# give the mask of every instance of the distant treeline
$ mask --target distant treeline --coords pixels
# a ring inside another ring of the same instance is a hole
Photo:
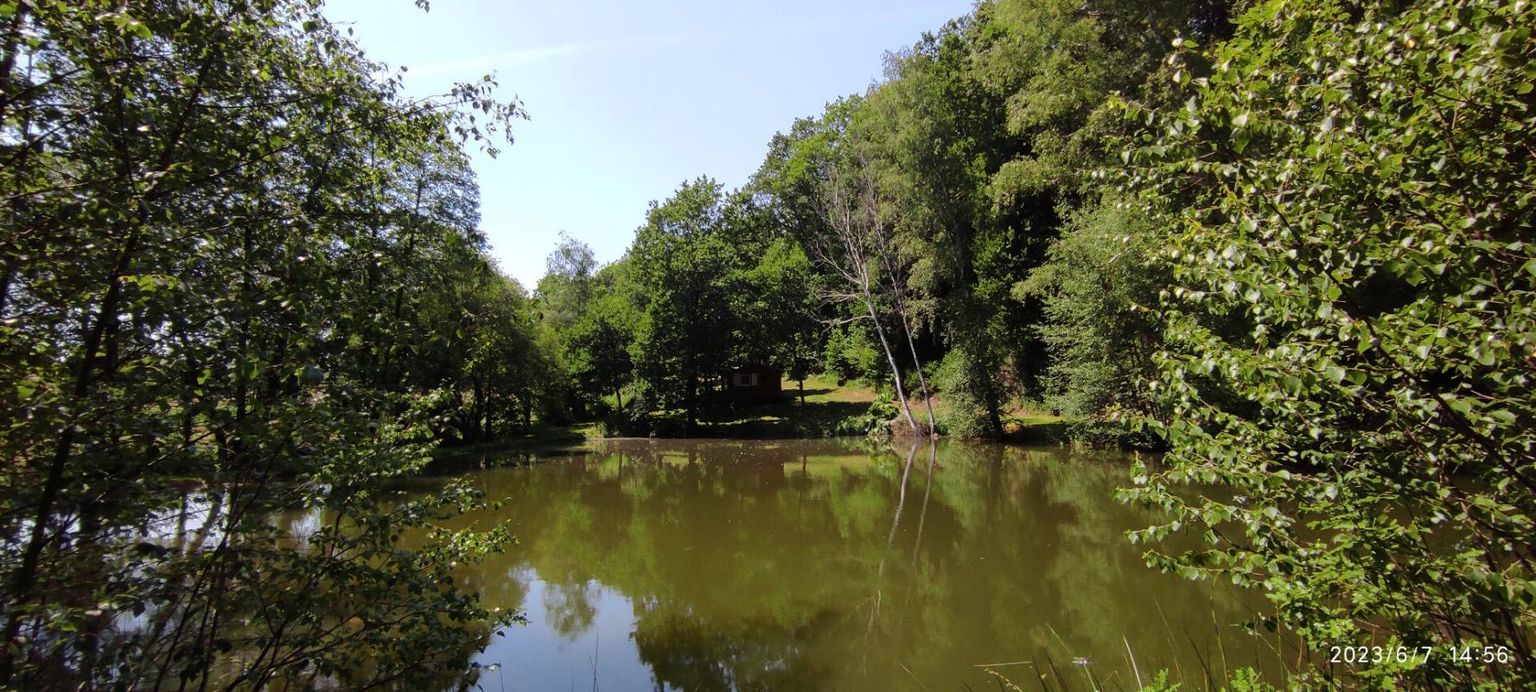
[[[599,268],[585,244],[566,237],[534,294],[565,392],[552,392],[548,412],[580,417],[619,410],[632,428],[643,430],[656,413],[676,415],[690,432],[700,407],[725,403],[705,391],[742,364],[769,363],[797,380],[817,371],[886,388],[901,402],[905,429],[971,437],[1002,437],[1008,417],[1027,406],[1059,412],[1073,422],[1073,436],[1085,442],[1161,444],[1160,436],[1131,430],[1128,420],[1164,411],[1150,390],[1165,323],[1158,313],[1158,293],[1172,285],[1171,268],[1154,250],[1166,244],[1169,228],[1139,204],[1120,155],[1148,125],[1123,116],[1128,103],[1150,109],[1175,103],[1184,86],[1169,63],[1175,44],[1218,43],[1234,32],[1228,2],[1148,3],[986,2],[904,50],[886,55],[886,77],[864,94],[840,99],[774,137],[763,165],[744,188],[728,193],[707,177],[685,183],[671,199],[653,204],[627,255]],[[1183,74],[1207,68],[1198,56]]]

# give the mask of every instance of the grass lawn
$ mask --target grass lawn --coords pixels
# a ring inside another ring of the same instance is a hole
[[[1063,417],[1049,414],[1024,411],[1016,411],[1004,419],[1005,441],[1009,442],[1031,444],[1056,443],[1065,443],[1069,441],[1067,433],[1068,421]]]
[[[784,381],[785,400],[733,410],[712,412],[701,417],[699,434],[703,436],[747,439],[825,437],[837,435],[838,425],[843,421],[864,414],[875,397],[874,391],[849,383],[839,386],[834,378],[819,375],[807,378],[804,384],[804,404],[801,400],[798,381]]]
[[[847,419],[862,416],[876,396],[874,391],[857,383],[838,385],[835,379],[824,376],[813,376],[805,381],[805,404],[800,403],[797,382],[785,380],[785,394],[796,395],[792,400],[701,416],[699,436],[751,439],[837,436],[838,424]],[[1061,417],[1032,410],[1020,409],[1007,413],[1004,421],[1006,442],[1034,444],[1066,442],[1067,421]],[[913,414],[924,418],[923,402],[913,400]],[[944,404],[942,395],[934,398],[936,413],[941,416]]]

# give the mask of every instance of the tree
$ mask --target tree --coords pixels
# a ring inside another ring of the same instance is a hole
[[[571,329],[568,337],[569,359],[575,380],[590,397],[612,393],[620,413],[624,410],[622,388],[633,377],[634,365],[630,350],[635,340],[634,327],[635,315],[633,309],[622,294],[606,287],[588,306],[581,318]]]
[[[738,273],[732,309],[740,331],[736,361],[775,363],[783,367],[789,378],[799,381],[802,405],[804,401],[804,381],[819,362],[822,349],[821,328],[816,318],[813,293],[809,288],[812,280],[810,260],[792,239],[780,237],[764,247],[757,263]]]
[[[705,177],[684,184],[666,203],[652,203],[645,225],[638,230],[629,258],[634,280],[644,293],[639,310],[643,316],[637,331],[635,362],[638,375],[646,382],[662,408],[682,407],[688,435],[694,433],[700,406],[700,384],[705,378],[724,377],[732,354],[735,318],[731,313],[730,277],[737,260],[735,248],[727,241],[722,228],[722,195],[720,185]]]
[[[0,272],[0,464],[0,532],[14,549],[0,553],[4,595],[0,685],[24,688],[191,685],[308,686],[324,675],[351,685],[445,686],[469,677],[468,658],[503,616],[488,613],[446,576],[454,561],[474,559],[505,536],[463,534],[416,551],[399,543],[399,532],[471,502],[466,492],[382,514],[377,484],[427,462],[424,421],[399,342],[416,333],[414,288],[442,278],[410,269],[463,267],[436,257],[478,253],[472,225],[478,198],[457,147],[470,138],[488,143],[521,109],[491,100],[492,81],[460,85],[444,98],[412,102],[397,96],[398,76],[375,78],[373,65],[308,2],[295,0],[84,3],[30,0],[0,4]],[[334,522],[302,548],[264,520],[280,504],[331,507]],[[168,513],[183,503],[204,507],[201,536],[165,536]],[[115,621],[143,614],[145,629],[113,631]]]
[[[836,274],[840,281],[823,296],[833,302],[857,304],[865,312],[846,321],[868,319],[889,365],[895,391],[910,430],[915,434],[924,429],[929,437],[936,433],[932,401],[914,342],[911,317],[907,307],[906,262],[896,255],[893,245],[892,226],[881,216],[881,195],[867,159],[856,158],[842,163],[843,171],[831,167],[823,174],[824,186],[820,201],[831,232],[813,242],[811,250],[825,269]],[[896,349],[901,346],[892,344],[897,335],[905,340],[919,381],[919,390],[927,410],[926,428],[920,428],[913,414]],[[882,322],[887,309],[894,313],[900,332],[890,336]]]
[[[1048,404],[1074,423],[1072,433],[1076,440],[1101,444],[1133,443],[1156,447],[1154,439],[1128,439],[1128,420],[1140,417],[1160,417],[1160,409],[1148,384],[1155,376],[1154,354],[1161,341],[1162,326],[1156,312],[1159,292],[1171,282],[1166,267],[1158,261],[1157,250],[1161,229],[1131,206],[1117,203],[1112,196],[1101,204],[1080,209],[1069,219],[1061,237],[1051,244],[1048,261],[1031,273],[1028,279],[1015,287],[1017,294],[1038,296],[1043,300],[1045,321],[1037,328],[1053,359],[1044,381]]]
[[[533,326],[532,305],[522,287],[512,280],[487,270],[479,280],[463,279],[471,288],[471,294],[461,306],[462,318],[458,329],[465,334],[467,353],[462,363],[458,387],[465,389],[471,398],[468,406],[462,408],[467,414],[467,424],[462,427],[465,437],[472,441],[494,438],[497,419],[516,421],[526,430],[531,428],[534,410],[541,400],[559,389],[558,372],[551,358],[552,346],[538,344]]]
[[[770,143],[769,151],[749,186],[779,238],[810,260],[815,247],[833,234],[822,198],[828,181],[824,178],[836,157],[837,145],[861,99],[853,98],[830,102],[822,116],[796,119],[788,133],[777,133]],[[802,382],[819,365],[843,379],[865,377],[877,380],[882,370],[871,330],[851,330],[839,321],[848,317],[848,304],[821,300],[841,279],[834,268],[820,261],[809,261],[802,281],[797,270],[791,281],[800,283],[799,295],[790,299],[806,301],[804,313],[796,320],[807,318],[820,324],[819,329],[806,322],[791,321],[795,326],[777,333],[791,336],[780,344],[776,360],[788,366],[789,376]]]
[[[1230,35],[1229,2],[1125,2],[1096,0],[1086,12],[1082,5],[1056,0],[1014,0],[998,3],[990,18],[991,43],[981,57],[981,81],[999,84],[1007,95],[1007,129],[1023,146],[993,174],[988,191],[999,214],[1012,217],[1032,237],[1030,263],[1011,288],[1015,299],[1040,312],[1031,325],[1050,359],[1041,379],[1047,403],[1073,421],[1070,432],[1078,441],[1151,445],[1157,442],[1129,434],[1127,416],[1151,415],[1155,407],[1144,384],[1153,377],[1152,355],[1158,350],[1161,327],[1150,308],[1168,281],[1167,270],[1154,254],[1167,234],[1144,215],[1124,208],[1102,171],[1115,171],[1123,164],[1118,155],[1135,124],[1125,122],[1111,104],[1112,96],[1158,107],[1173,96],[1162,63],[1175,37],[1216,40]],[[1185,69],[1203,70],[1198,61]]]
[[[867,351],[867,336],[871,333],[886,361],[909,431],[922,431],[911,411],[908,387],[903,374],[903,362],[912,364],[927,412],[927,435],[935,433],[933,408],[914,334],[916,316],[910,306],[912,257],[900,251],[871,151],[869,112],[866,100],[854,97],[831,102],[819,119],[797,121],[790,136],[776,136],[768,157],[755,177],[754,187],[767,194],[775,222],[796,224],[784,234],[797,240],[820,275],[812,284],[819,293],[816,299],[833,309],[819,316],[832,327],[827,347],[829,365],[843,361],[849,352]],[[848,328],[853,322],[870,328],[866,331]],[[888,332],[886,320],[896,323]]]
[[[565,332],[579,318],[591,296],[594,273],[597,268],[595,257],[590,247],[562,232],[558,246],[547,258],[545,276],[538,282],[537,293],[543,305],[544,320],[555,332]]]
[[[1182,530],[1204,537],[1204,549],[1149,556],[1155,564],[1193,576],[1220,576],[1267,591],[1283,622],[1313,644],[1372,640],[1388,647],[1505,647],[1508,665],[1437,655],[1349,671],[1369,681],[1453,688],[1530,686],[1532,679],[1532,516],[1536,516],[1536,415],[1529,392],[1536,320],[1535,254],[1529,241],[1536,162],[1530,154],[1536,43],[1531,40],[1532,10],[1525,3],[1467,0],[1410,3],[1324,2],[1262,2],[1240,18],[1235,38],[1203,55],[1187,45],[1173,65],[1181,109],[1126,111],[1150,124],[1127,183],[1141,191],[1140,208],[1173,230],[1167,253],[1174,281],[1162,304],[1166,343],[1155,384],[1169,415],[1151,423],[1172,445],[1165,469],[1141,473],[1129,497],[1168,509],[1170,520],[1136,535],[1151,541]],[[1188,483],[1229,485],[1231,494],[1184,495],[1176,489]],[[1189,58],[1215,65],[1208,79],[1190,77]]]
[[[977,81],[971,65],[986,45],[976,28],[991,6],[982,5],[974,15],[950,22],[938,34],[927,34],[913,49],[888,57],[887,81],[869,95],[866,120],[872,161],[886,191],[895,235],[892,251],[914,267],[907,275],[911,291],[920,299],[912,316],[935,334],[943,334],[955,377],[947,378],[946,405],[953,412],[985,420],[982,425],[964,425],[965,432],[981,431],[999,438],[1003,433],[1002,412],[1009,375],[1003,370],[1004,343],[1028,343],[1027,331],[1002,339],[1015,307],[1006,297],[1010,281],[981,275],[982,265],[991,259],[1001,271],[1013,270],[1004,256],[1011,234],[995,225],[985,194],[987,178],[1009,152],[1003,124],[1001,95]]]

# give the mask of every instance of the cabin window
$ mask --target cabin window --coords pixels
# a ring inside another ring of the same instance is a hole
[[[758,384],[758,374],[751,372],[739,372],[734,374],[734,386],[739,387],[756,387]]]

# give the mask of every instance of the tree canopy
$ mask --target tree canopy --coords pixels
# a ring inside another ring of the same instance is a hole
[[[523,396],[528,361],[526,297],[489,262],[478,224],[478,191],[460,145],[476,140],[489,147],[521,113],[520,104],[496,102],[490,80],[463,84],[439,99],[411,100],[309,1],[85,3],[31,0],[0,4],[0,180],[5,206],[0,250],[0,400],[0,435],[5,639],[0,684],[27,687],[316,684],[444,685],[469,674],[468,657],[503,615],[486,612],[446,576],[452,565],[496,546],[503,533],[466,534],[414,551],[398,543],[400,534],[474,498],[464,492],[379,514],[381,481],[421,468],[447,416],[488,411],[456,404],[458,385],[471,380],[504,397]],[[299,549],[264,519],[269,513],[316,505],[330,508],[335,519]]]

